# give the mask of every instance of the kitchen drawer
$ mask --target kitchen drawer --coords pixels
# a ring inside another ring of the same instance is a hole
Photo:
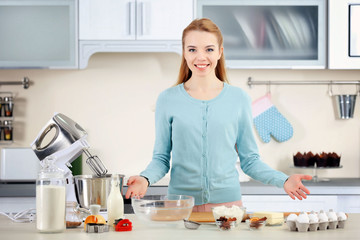
[[[262,211],[269,211],[292,212],[299,212],[306,211],[308,212],[313,210],[316,211],[333,209],[334,211],[338,211],[338,196],[317,196],[309,195],[306,199],[301,201],[292,199],[287,195],[278,196],[270,195],[243,195],[242,200],[243,200],[243,204],[246,208],[247,212]]]

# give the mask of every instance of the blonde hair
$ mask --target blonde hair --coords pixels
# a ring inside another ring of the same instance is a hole
[[[183,31],[182,38],[182,45],[183,51],[181,63],[177,81],[175,85],[178,85],[185,82],[190,79],[192,73],[188,66],[184,57],[184,50],[185,38],[187,34],[191,31],[202,31],[211,33],[216,35],[218,42],[219,48],[223,46],[223,38],[220,30],[215,23],[213,23],[210,19],[206,18],[202,18],[200,19],[196,19],[191,22]],[[225,61],[224,54],[222,54],[219,60],[215,69],[215,73],[217,78],[224,82],[228,83],[225,66]]]

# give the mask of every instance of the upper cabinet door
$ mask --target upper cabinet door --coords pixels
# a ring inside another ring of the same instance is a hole
[[[182,32],[185,27],[193,20],[193,0],[137,0],[137,39],[142,40],[181,40]]]
[[[77,68],[77,51],[78,47],[77,22],[77,0],[10,0],[0,0],[0,68]]]
[[[326,24],[325,13],[325,0],[221,0],[197,0],[197,17],[206,17],[212,19],[221,29],[224,39],[224,51],[227,67],[234,68],[281,68],[286,69],[290,68],[306,69],[310,69],[314,68],[321,69],[325,68],[326,62],[326,57],[325,50],[326,46],[325,29]]]
[[[135,31],[136,27],[135,24],[136,4],[135,0],[79,0],[79,39],[82,40],[135,40]]]
[[[329,0],[328,5],[328,65],[329,69],[360,69],[360,30],[359,26],[360,18],[360,0]]]
[[[79,0],[79,30],[80,40],[181,40],[182,30],[193,20],[193,0],[101,0]]]

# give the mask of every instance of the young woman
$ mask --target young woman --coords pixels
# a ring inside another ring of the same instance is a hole
[[[283,187],[290,197],[300,199],[305,198],[309,191],[302,183],[302,179],[310,180],[312,176],[296,174],[289,177],[283,173],[271,168],[261,160],[253,134],[253,123],[251,109],[251,99],[242,89],[229,85],[226,76],[223,48],[223,39],[219,29],[210,19],[196,19],[183,32],[182,40],[183,54],[178,80],[175,86],[166,90],[160,94],[157,101],[155,119],[156,137],[152,160],[145,170],[138,176],[131,176],[127,183],[128,187],[126,198],[134,196],[142,196],[146,193],[147,187],[161,179],[170,169],[170,158],[172,159],[170,181],[168,190],[169,194],[192,195],[195,199],[194,211],[211,211],[211,207],[218,205],[242,205],[241,198],[241,190],[237,171],[235,166],[238,158],[240,159],[241,167],[244,172],[253,178],[263,183]]]

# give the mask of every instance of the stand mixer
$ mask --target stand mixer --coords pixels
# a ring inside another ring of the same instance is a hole
[[[74,183],[72,172],[69,168],[72,162],[84,152],[87,156],[86,162],[97,177],[106,176],[107,170],[102,162],[98,157],[93,155],[88,151],[89,145],[86,140],[87,132],[73,120],[61,113],[56,113],[42,129],[37,137],[31,145],[32,148],[38,158],[41,162],[47,158],[51,158],[55,160],[55,165],[63,170],[66,178],[67,178],[67,184],[66,189],[67,201],[76,201]],[[43,146],[43,142],[46,136],[51,134],[52,129],[55,129],[55,133],[51,140]]]

